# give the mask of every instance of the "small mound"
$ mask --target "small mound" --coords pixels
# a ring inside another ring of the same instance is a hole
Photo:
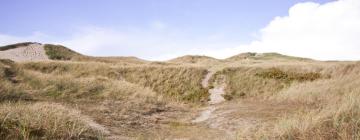
[[[297,57],[289,56],[277,53],[261,53],[245,52],[247,53],[242,53],[228,58],[225,60],[235,61],[247,59],[260,60],[269,60],[274,59],[291,60],[310,60],[312,59]]]
[[[85,61],[94,61],[98,62],[113,63],[120,63],[118,62],[133,64],[143,64],[148,62],[148,61],[135,57],[130,57],[132,56],[126,57],[128,56],[124,56],[120,57],[88,57],[80,60]]]
[[[44,61],[49,60],[47,56],[43,45],[39,43],[27,42],[23,43],[21,43],[9,45],[1,47],[0,48],[0,59],[7,59],[18,62],[27,61]]]
[[[187,55],[185,56],[180,57],[173,59],[172,59],[167,62],[178,63],[190,63],[197,64],[195,63],[202,64],[211,63],[215,62],[219,62],[220,60],[210,57],[206,56],[191,55]]]

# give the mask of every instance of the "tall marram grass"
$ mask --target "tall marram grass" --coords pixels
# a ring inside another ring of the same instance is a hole
[[[204,89],[201,85],[201,81],[206,73],[206,69],[193,67],[163,67],[165,66],[155,67],[151,66],[147,67],[141,66],[143,67],[123,67],[117,69],[121,76],[127,81],[141,85],[146,87],[150,87],[159,94],[174,98],[180,101],[197,102],[206,102],[208,99],[208,94],[207,89]]]
[[[273,68],[275,67],[270,68],[254,67],[237,67],[233,68],[226,68],[216,74],[212,81],[217,76],[221,75],[225,75],[227,80],[226,79],[227,87],[225,97],[227,99],[239,98],[252,97],[256,97],[254,96],[265,98],[269,97],[290,86],[292,83],[297,82],[313,81],[324,77],[320,73],[316,72],[300,70],[294,71],[296,70],[283,70],[279,68]]]
[[[91,126],[92,121],[85,117],[84,117],[77,111],[72,109],[66,108],[62,105],[51,103],[37,103],[33,104],[15,103],[6,103],[0,105],[0,139],[21,139],[25,140],[38,139],[100,139],[101,134],[101,130],[96,130],[98,129]]]
[[[199,67],[179,66],[146,65],[134,65],[130,66],[116,65],[111,65],[104,63],[100,63],[92,62],[88,63],[78,62],[38,62],[34,63],[27,63],[20,66],[25,69],[38,72],[52,76],[59,76],[64,77],[68,75],[73,78],[80,78],[99,76],[105,77],[112,80],[122,80],[145,87],[150,88],[161,96],[168,97],[177,101],[194,102],[192,103],[206,102],[209,96],[207,90],[201,86],[201,81],[206,74],[207,70],[204,68]],[[101,82],[95,85],[101,86]],[[60,82],[56,82],[52,85],[55,85]],[[27,79],[32,80],[31,76]],[[72,88],[64,88],[68,90]],[[72,85],[70,80],[69,85]],[[30,83],[36,83],[35,81]]]
[[[297,113],[284,115],[279,117],[278,120],[265,126],[265,125],[260,126],[256,131],[249,133],[240,131],[240,138],[245,136],[254,139],[335,139],[360,139],[360,77],[359,72],[360,68],[359,64],[355,64],[343,65],[342,64],[327,68],[323,70],[331,75],[331,78],[317,80],[294,84],[287,88],[280,91],[276,94],[272,95],[268,100],[285,103],[285,102],[296,104],[301,108],[295,111]]]

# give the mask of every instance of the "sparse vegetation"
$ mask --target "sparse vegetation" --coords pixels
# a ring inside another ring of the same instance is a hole
[[[0,51],[6,51],[4,50],[14,49],[20,47],[25,47],[35,43],[37,42],[24,42],[22,43],[18,43],[4,46],[0,46]]]

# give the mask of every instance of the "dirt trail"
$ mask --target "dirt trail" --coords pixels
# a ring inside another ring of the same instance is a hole
[[[225,94],[224,88],[225,90],[225,85],[224,78],[221,78],[221,80],[216,79],[215,83],[213,84],[215,88],[209,89],[210,96],[210,100],[208,102],[210,106],[206,107],[203,111],[202,110],[199,116],[193,120],[192,121],[193,123],[197,123],[202,122],[207,120],[216,109],[216,107],[215,105],[225,101],[224,97],[221,95]],[[207,75],[205,77],[202,82],[202,86],[205,88],[207,88],[208,87],[210,78],[215,74],[215,71],[209,71]]]
[[[49,60],[47,56],[43,45],[41,44],[34,43],[27,46],[21,46],[17,48],[7,50],[3,51],[0,51],[0,59],[9,59],[17,62],[26,61],[40,61]]]
[[[288,104],[283,104],[267,102],[262,102],[261,100],[249,99],[239,99],[237,100],[224,102],[225,100],[222,95],[226,93],[224,90],[226,86],[225,81],[225,77],[222,75],[218,75],[217,78],[213,84],[215,88],[209,89],[210,97],[209,106],[204,108],[200,113],[200,115],[191,122],[194,123],[205,125],[210,129],[214,129],[222,131],[228,137],[225,139],[235,139],[240,137],[238,133],[241,132],[254,131],[258,126],[268,124],[270,124],[266,122],[274,121],[280,116],[293,111],[295,107]],[[216,72],[209,71],[202,83],[203,87],[208,87],[209,80]]]

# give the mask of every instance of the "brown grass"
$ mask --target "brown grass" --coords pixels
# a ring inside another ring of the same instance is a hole
[[[89,124],[89,120],[85,118],[77,111],[70,109],[58,104],[45,103],[27,104],[19,103],[11,104],[8,103],[0,105],[0,139],[22,139],[26,140],[33,139],[97,139],[101,137],[100,131],[95,128],[92,128]]]
[[[271,102],[275,109],[277,105],[294,107],[277,111],[285,113],[279,114],[272,110],[261,110],[272,116],[276,116],[269,121],[263,122],[249,131],[238,130],[238,138],[261,139],[360,139],[360,127],[359,123],[360,113],[360,62],[322,62],[270,53],[261,55],[250,53],[224,60],[218,60],[206,57],[185,57],[168,62],[150,62],[135,58],[123,57],[104,58],[84,56],[59,47],[48,51],[56,61],[16,63],[6,60],[0,60],[0,101],[1,139],[61,139],[98,138],[99,133],[89,125],[89,119],[83,115],[91,116],[96,122],[110,129],[111,134],[130,137],[173,138],[185,137],[189,135],[195,139],[204,135],[210,135],[205,138],[219,138],[211,134],[224,134],[222,132],[199,125],[188,124],[179,120],[190,116],[193,108],[183,104],[200,105],[208,100],[208,89],[201,87],[201,82],[206,74],[207,69],[218,70],[211,81],[224,76],[227,84],[225,98],[232,99],[231,104],[242,106],[247,104],[243,101],[251,100],[254,107],[267,105],[262,102]],[[248,117],[252,117],[250,113],[242,112]],[[69,110],[68,105],[78,106]],[[229,119],[241,118],[240,115]],[[255,114],[262,114],[253,110]],[[266,115],[259,117],[266,119]]]
[[[40,62],[34,63],[26,63],[20,66],[29,70],[41,72],[42,74],[50,74],[50,76],[44,79],[50,79],[55,75],[59,75],[64,80],[58,80],[50,84],[55,86],[54,90],[62,93],[64,92],[61,88],[69,90],[69,92],[73,92],[69,86],[77,84],[72,83],[82,83],[77,80],[72,80],[73,82],[67,82],[74,77],[78,78],[91,77],[104,77],[110,79],[107,81],[94,83],[94,88],[97,87],[101,90],[101,83],[108,83],[114,80],[122,80],[150,88],[160,95],[165,96],[178,101],[183,101],[196,103],[197,102],[206,102],[208,96],[207,89],[201,88],[201,81],[206,73],[206,69],[198,67],[178,66],[144,65],[136,66],[138,65],[126,66],[112,66],[105,63],[94,63],[96,62],[89,63],[67,62],[50,62],[46,63]],[[45,80],[41,80],[35,81],[31,76],[27,78],[32,83],[38,83]],[[70,75],[70,77],[66,79],[64,75]],[[61,83],[65,83],[60,86],[56,86]],[[89,80],[95,82],[97,80]],[[96,68],[91,66],[96,65]],[[30,74],[26,74],[25,77]],[[83,84],[89,84],[88,82]]]
[[[255,131],[248,133],[240,133],[242,138],[245,135],[249,136],[254,139],[360,139],[360,131],[359,118],[360,110],[359,106],[360,86],[359,73],[360,65],[356,64],[351,64],[347,65],[339,64],[339,65],[325,68],[322,72],[334,73],[330,78],[293,84],[287,88],[280,91],[276,94],[272,95],[268,100],[285,103],[290,102],[297,104],[302,109],[295,111],[298,113],[290,114],[278,118],[278,120],[267,125],[263,125]],[[348,74],[337,74],[345,72]]]

